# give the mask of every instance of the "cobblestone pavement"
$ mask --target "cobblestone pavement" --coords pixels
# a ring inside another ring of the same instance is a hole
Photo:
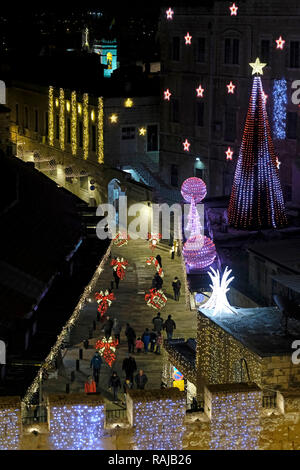
[[[112,246],[112,256],[124,257],[129,263],[124,280],[119,282],[119,289],[114,290],[116,297],[108,311],[109,316],[118,318],[122,325],[120,345],[117,349],[117,358],[111,369],[105,362],[102,366],[97,391],[106,399],[108,410],[118,407],[112,403],[112,395],[108,388],[108,383],[112,370],[116,370],[123,384],[125,377],[122,368],[122,363],[128,352],[125,330],[127,321],[135,330],[137,337],[142,335],[145,328],[152,329],[152,318],[158,314],[156,310],[147,306],[144,298],[145,294],[151,286],[152,279],[156,271],[154,265],[147,266],[146,258],[152,255],[148,242],[141,240],[131,240],[127,245],[119,248]],[[101,322],[96,322],[96,330],[92,331],[93,321],[96,320],[97,304],[94,299],[82,309],[79,320],[71,332],[70,347],[64,352],[63,363],[56,378],[49,379],[43,383],[43,393],[58,393],[66,391],[66,384],[70,383],[70,393],[83,392],[86,379],[91,375],[90,361],[95,351],[95,342],[103,337]],[[168,299],[166,305],[161,311],[161,315],[165,320],[170,313],[177,326],[172,338],[181,337],[187,339],[196,335],[196,313],[186,307],[184,283],[181,258],[177,256],[172,261],[168,247],[161,245],[155,249],[154,256],[161,255],[164,274],[163,281],[163,289]],[[159,388],[161,383],[162,362],[162,356],[149,352],[147,354],[143,353],[133,355],[136,361],[138,370],[143,369],[149,379],[146,388]],[[100,276],[95,291],[104,290],[110,287],[113,276],[109,260]],[[182,283],[180,300],[175,302],[171,283],[175,275]],[[83,357],[80,361],[80,370],[76,371],[76,359],[79,359],[79,349],[83,349]],[[84,350],[83,343],[84,339],[89,339],[89,348]],[[71,371],[75,371],[75,380],[70,382]],[[119,399],[123,401],[123,393],[119,393]]]

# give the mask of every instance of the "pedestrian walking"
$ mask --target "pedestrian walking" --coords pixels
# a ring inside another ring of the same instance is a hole
[[[142,338],[138,337],[135,344],[137,354],[138,353],[140,353],[141,352],[144,345],[144,344],[141,339]]]
[[[135,380],[137,387],[137,389],[144,389],[146,384],[148,381],[148,379],[146,375],[143,370],[140,370],[138,374],[135,376]]]
[[[177,276],[175,277],[172,283],[172,287],[174,292],[174,299],[179,301],[180,295],[181,283]]]
[[[171,259],[174,260],[175,254],[175,249],[174,245],[173,245],[170,251],[171,253]]]
[[[99,380],[100,373],[102,364],[102,360],[101,356],[98,351],[96,351],[90,362],[90,367],[92,368],[94,380],[95,380],[96,384],[98,384]]]
[[[114,402],[118,401],[118,389],[121,388],[121,382],[119,377],[115,371],[114,371],[111,376],[109,380],[109,388],[113,390],[113,400]]]
[[[103,327],[104,334],[107,340],[111,337],[111,334],[113,325],[113,321],[108,315],[107,317]]]
[[[156,260],[158,261],[160,268],[162,268],[162,263],[161,256],[159,254],[156,256]]]
[[[85,393],[89,394],[90,393],[96,393],[96,384],[92,377],[90,376],[86,382],[85,385]]]
[[[144,352],[146,353],[148,352],[148,348],[150,341],[150,333],[148,328],[146,328],[142,336],[142,338],[141,338],[144,344]]]
[[[157,333],[154,328],[153,328],[151,332],[150,333],[150,352],[154,352],[154,348],[156,343],[157,337]]]
[[[163,343],[163,337],[161,332],[159,333],[158,333],[156,342],[156,346],[155,353],[157,354],[161,354],[160,352],[161,346]]]
[[[123,360],[122,366],[122,370],[124,370],[126,375],[126,377],[125,378],[130,380],[130,382],[133,382],[133,375],[137,368],[135,359],[130,355]]]
[[[156,318],[155,316],[152,320],[152,322],[154,326],[154,330],[159,333],[162,330],[164,321],[161,317],[160,314],[160,312],[158,312]]]
[[[122,328],[121,324],[120,323],[117,318],[114,318],[113,321],[112,331],[114,336],[115,340],[118,340],[118,344],[120,345],[120,335]]]
[[[133,388],[133,383],[128,379],[126,379],[123,384],[124,401],[122,404],[125,405],[126,403],[126,399],[128,391],[129,390]]]
[[[158,273],[159,272],[156,272],[154,277],[153,279],[154,283],[154,287],[158,290],[162,288],[163,283],[163,279],[161,277]]]
[[[130,353],[134,353],[134,349],[136,336],[134,329],[131,327],[129,323],[127,323],[126,326],[125,334],[127,338],[128,344],[128,352]]]
[[[167,335],[167,339],[170,340],[172,339],[173,331],[175,328],[176,330],[176,325],[172,318],[171,319],[171,315],[168,315],[168,317],[163,326],[166,331]]]
[[[113,274],[114,280],[116,287],[117,290],[119,285],[120,280],[119,276],[117,274],[116,270],[113,270]]]

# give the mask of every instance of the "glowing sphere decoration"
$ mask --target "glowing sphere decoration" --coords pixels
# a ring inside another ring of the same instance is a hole
[[[195,236],[188,239],[185,243],[183,247],[183,254],[185,261],[191,268],[196,269],[203,269],[211,265],[214,261],[216,257],[216,248],[212,240],[208,237],[207,237],[200,234]]]
[[[183,183],[181,187],[181,192],[182,196],[187,202],[191,203],[193,198],[195,203],[201,202],[203,200],[207,193],[206,185],[202,179],[196,177],[193,177],[186,179]]]

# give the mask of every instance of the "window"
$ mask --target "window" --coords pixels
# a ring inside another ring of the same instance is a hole
[[[95,152],[96,152],[96,126],[94,125],[91,126],[91,132],[92,130],[91,134],[92,144],[92,151]]]
[[[28,106],[27,108],[27,105],[26,107],[25,105],[24,112],[24,126],[27,130],[29,126]]]
[[[79,147],[82,148],[83,146],[83,125],[82,121],[79,121]]]
[[[20,105],[16,104],[15,109],[16,113],[16,117],[15,121],[18,126],[19,122],[19,106]]]
[[[88,190],[88,177],[86,176],[82,177],[79,178],[80,184],[80,188],[86,190]]]
[[[224,44],[224,63],[227,64],[239,64],[239,39],[236,39],[226,38]]]
[[[67,143],[70,143],[71,141],[71,122],[69,117],[67,120]]]
[[[177,61],[181,60],[180,59],[180,38],[178,37],[173,37],[172,44],[172,60]]]
[[[270,41],[268,40],[262,40],[261,43],[261,51],[260,58],[261,62],[269,64],[270,52]]]
[[[226,110],[225,115],[225,123],[224,140],[230,142],[234,142],[236,138],[236,111],[234,110]]]
[[[195,168],[195,174],[194,176],[198,178],[203,179],[203,169]]]
[[[179,100],[175,99],[173,99],[171,103],[171,121],[174,122],[178,123],[179,121]]]
[[[206,62],[205,61],[205,50],[206,42],[205,38],[198,38],[197,49],[197,62],[202,63]]]
[[[287,138],[290,139],[296,139],[297,137],[297,113],[295,112],[288,112],[287,115]]]
[[[200,101],[202,102],[197,102],[196,106],[197,106],[196,116],[196,120],[197,126],[202,127],[204,126],[204,102]]]
[[[121,136],[122,140],[130,140],[135,139],[135,127],[123,127],[122,130],[122,134]]]
[[[156,125],[148,125],[147,128],[147,150],[148,152],[153,151],[158,151],[158,126]]]
[[[290,44],[290,67],[293,68],[299,68],[300,64],[299,57],[299,42],[297,41],[291,41]]]
[[[173,164],[171,166],[171,185],[175,187],[178,187],[178,166]]]
[[[59,139],[59,115],[56,115],[55,124],[56,131],[55,132],[55,137],[58,141]]]
[[[38,110],[35,110],[34,113],[34,131],[37,132],[38,132]]]

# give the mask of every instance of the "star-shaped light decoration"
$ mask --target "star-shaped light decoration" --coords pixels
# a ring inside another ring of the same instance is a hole
[[[229,146],[226,152],[225,151],[226,157],[227,160],[232,160],[233,152]]]
[[[185,42],[186,46],[187,44],[191,44],[192,35],[191,37],[188,31],[187,34],[185,37]]]
[[[133,105],[133,101],[131,100],[133,99],[127,98],[124,103],[124,106],[127,107],[132,107]]]
[[[276,159],[276,165],[277,169],[280,169],[281,162],[279,160],[277,156]]]
[[[139,127],[139,135],[143,136],[146,135],[146,128],[145,127],[141,127],[140,129]]]
[[[166,100],[170,101],[171,93],[169,89],[168,89],[164,91],[164,100]]]
[[[226,85],[228,89],[228,95],[229,93],[234,94],[234,90],[236,86],[236,85],[233,84],[232,81],[227,85]]]
[[[201,97],[201,98],[203,97],[204,89],[203,87],[202,89],[201,83],[197,89],[196,88],[197,96],[197,97]]]
[[[174,11],[170,8],[167,10],[166,11],[167,19],[168,19],[172,20],[173,18]]]
[[[237,16],[237,12],[238,8],[235,4],[234,2],[230,8],[229,6],[229,8],[231,12],[231,16]]]
[[[189,143],[187,139],[186,138],[185,142],[182,143],[184,148],[184,151],[189,151],[189,148],[191,144]]]
[[[263,71],[262,69],[268,64],[264,63],[261,63],[259,59],[260,58],[256,58],[256,61],[253,63],[249,63],[253,70],[252,71],[252,75],[256,74],[255,73],[263,75]]]
[[[109,118],[111,122],[111,123],[115,123],[117,122],[118,118],[117,114],[112,114]]]
[[[276,40],[277,46],[276,45],[277,49],[283,49],[285,43],[285,39],[284,41],[281,35],[279,38],[279,39]]]

